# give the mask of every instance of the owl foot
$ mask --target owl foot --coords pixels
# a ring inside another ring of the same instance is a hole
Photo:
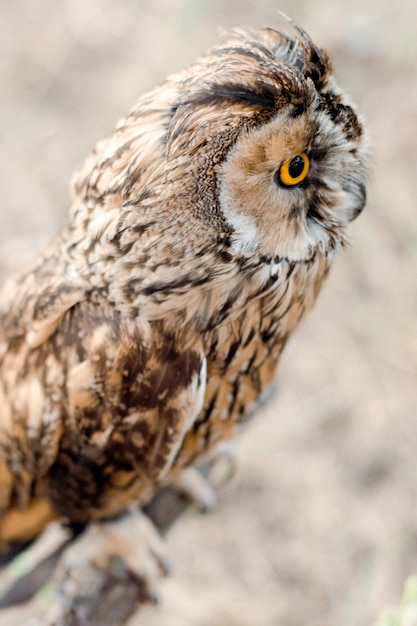
[[[59,592],[65,602],[73,604],[75,597],[79,602],[103,591],[101,587],[109,584],[109,579],[119,584],[133,576],[138,582],[138,595],[142,601],[159,602],[159,582],[161,575],[167,575],[171,568],[168,560],[164,543],[150,520],[139,509],[131,509],[121,517],[113,520],[91,523],[87,528],[67,549],[61,562],[61,571],[58,575],[60,588]]]
[[[174,477],[170,479],[170,485],[174,487],[177,491],[184,495],[192,504],[202,512],[207,512],[213,510],[217,504],[217,496],[213,487],[205,476],[198,470],[193,467],[188,467],[179,471]]]
[[[170,479],[170,484],[181,493],[183,493],[200,511],[205,512],[213,510],[217,504],[216,488],[222,485],[230,479],[235,473],[237,464],[232,445],[223,441],[205,457],[200,470],[193,467],[187,467],[178,472],[174,477]]]
[[[223,485],[233,478],[237,470],[237,461],[235,451],[233,444],[228,441],[222,441],[214,449],[210,451],[205,460],[207,462],[209,479],[211,484],[217,488]]]

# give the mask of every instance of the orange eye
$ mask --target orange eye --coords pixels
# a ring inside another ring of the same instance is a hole
[[[296,186],[304,180],[308,174],[310,161],[306,153],[302,153],[283,163],[275,175],[275,181],[283,187],[289,187]]]

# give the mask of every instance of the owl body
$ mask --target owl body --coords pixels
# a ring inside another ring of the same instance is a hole
[[[365,164],[363,130],[353,108],[336,86],[328,59],[299,28],[289,37],[271,29],[236,31],[229,40],[143,97],[107,140],[101,141],[72,181],[73,203],[67,225],[30,271],[4,286],[0,306],[0,538],[3,518],[3,541],[14,537],[5,531],[7,518],[14,509],[29,510],[34,501],[47,502],[51,512],[75,522],[104,519],[122,511],[131,501],[144,505],[183,468],[195,463],[220,442],[233,436],[236,425],[248,416],[271,381],[285,343],[307,310],[311,308],[338,249],[344,244],[348,223],[361,212],[365,199]]]

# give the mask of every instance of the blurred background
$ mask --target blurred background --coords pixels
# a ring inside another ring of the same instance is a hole
[[[172,529],[167,539],[175,568],[174,575],[164,583],[161,607],[144,609],[130,624],[149,626],[371,626],[386,605],[397,602],[405,578],[417,571],[417,176],[417,16],[415,0],[348,0],[291,0],[1,0],[0,13],[0,279],[27,263],[63,223],[69,206],[68,180],[97,140],[109,133],[139,95],[218,41],[217,28],[237,25],[280,26],[279,10],[295,18],[332,57],[340,84],[349,92],[368,122],[373,167],[367,209],[351,228],[351,246],[340,255],[319,302],[292,341],[280,364],[278,396],[249,426],[236,443],[240,471],[221,491],[218,511],[205,517],[191,510]]]

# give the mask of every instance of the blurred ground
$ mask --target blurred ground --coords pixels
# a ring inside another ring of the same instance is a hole
[[[384,607],[398,599],[404,579],[417,570],[417,379],[417,279],[417,14],[414,0],[376,0],[364,1],[172,0],[2,0],[0,8],[0,271],[2,277],[33,257],[38,247],[49,239],[63,221],[69,204],[68,179],[98,138],[107,134],[140,94],[215,42],[217,26],[279,24],[278,9],[287,13],[299,22],[333,57],[340,83],[349,91],[367,119],[372,139],[373,176],[370,184],[368,209],[352,227],[351,247],[341,255],[318,304],[288,348],[280,368],[280,392],[275,402],[254,421],[238,442],[239,473],[220,493],[219,511],[204,517],[191,511],[172,530],[168,539],[176,574],[164,584],[162,607],[145,609],[131,623],[146,626],[370,626]]]

